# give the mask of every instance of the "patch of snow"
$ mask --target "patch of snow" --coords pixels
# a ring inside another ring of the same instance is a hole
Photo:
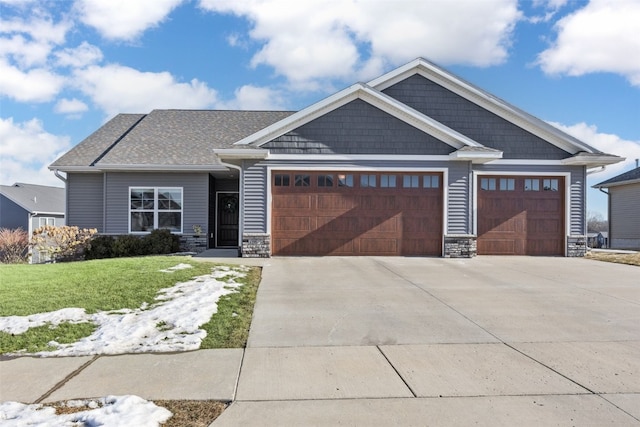
[[[88,410],[70,414],[56,415],[54,408],[38,404],[26,404],[15,402],[0,402],[0,423],[3,427],[34,426],[72,426],[77,425],[100,426],[139,427],[155,427],[165,422],[172,416],[171,412],[137,396],[129,395],[125,396],[108,396],[103,398],[87,401],[75,401],[68,406],[77,407],[87,406]]]
[[[173,273],[174,271],[188,269],[193,267],[189,264],[183,263],[181,263],[173,267],[168,268],[163,270],[159,270],[160,272],[169,273]]]
[[[82,309],[66,309],[29,316],[18,316],[0,317],[0,330],[15,334],[22,333],[31,327],[49,323],[56,324],[67,321],[77,322],[86,321],[97,325],[96,330],[90,335],[70,344],[48,343],[58,349],[51,351],[45,351],[34,354],[42,357],[61,356],[79,356],[83,355],[186,351],[198,349],[207,332],[198,326],[208,322],[213,314],[217,313],[217,302],[221,296],[236,292],[235,288],[242,285],[234,280],[244,276],[248,268],[244,267],[232,269],[226,266],[214,267],[211,274],[197,277],[187,282],[179,283],[172,287],[160,290],[156,299],[157,303],[150,306],[144,304],[138,309],[124,309],[99,312],[89,315]],[[15,353],[21,355],[27,353]]]

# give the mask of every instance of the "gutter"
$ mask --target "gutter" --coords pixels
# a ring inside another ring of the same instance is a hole
[[[54,169],[53,171],[55,176],[61,180],[66,184],[67,182],[67,178],[61,175],[59,169]]]

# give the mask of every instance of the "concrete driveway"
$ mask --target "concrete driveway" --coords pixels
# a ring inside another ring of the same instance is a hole
[[[472,259],[402,258],[277,258],[269,260],[263,273],[248,344],[242,363],[235,401],[213,425],[242,425],[257,422],[261,425],[553,425],[640,425],[640,268],[579,259],[514,257],[479,257]]]

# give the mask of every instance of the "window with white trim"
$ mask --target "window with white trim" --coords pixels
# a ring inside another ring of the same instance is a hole
[[[55,218],[51,217],[39,217],[39,227],[48,226],[55,226]]]
[[[183,199],[183,188],[179,187],[130,187],[130,232],[134,233],[143,232],[149,232],[154,229],[167,229],[172,232],[181,233],[182,229]]]

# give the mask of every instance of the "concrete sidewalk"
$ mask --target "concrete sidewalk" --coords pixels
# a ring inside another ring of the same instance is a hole
[[[0,362],[0,401],[42,402],[133,393],[147,399],[213,399],[233,402],[212,426],[351,425],[442,425],[595,425],[640,426],[640,268],[574,259],[479,257],[471,260],[403,258],[276,258],[265,262],[248,348],[177,353],[42,359],[24,357]]]

